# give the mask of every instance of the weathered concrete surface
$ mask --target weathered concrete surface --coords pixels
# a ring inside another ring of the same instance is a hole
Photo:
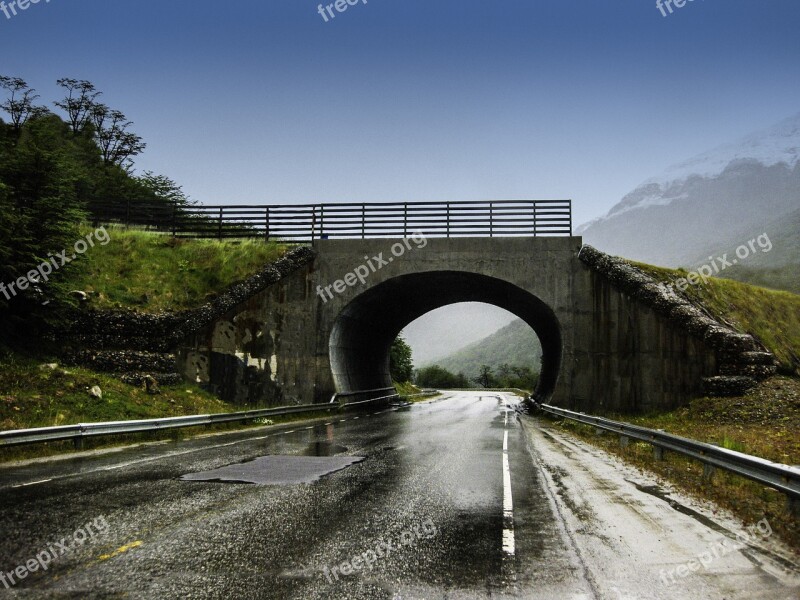
[[[417,238],[405,240],[321,240],[314,245],[315,259],[232,309],[188,339],[178,354],[181,371],[189,378],[208,384],[227,399],[242,403],[268,402],[278,404],[328,401],[334,392],[382,388],[391,384],[388,371],[388,349],[395,336],[410,322],[433,309],[456,302],[473,301],[495,304],[517,314],[537,332],[543,347],[542,378],[537,394],[555,404],[586,411],[613,410],[636,412],[677,406],[701,391],[703,380],[719,374],[719,352],[706,332],[692,331],[621,288],[620,283],[578,258],[582,238]]]

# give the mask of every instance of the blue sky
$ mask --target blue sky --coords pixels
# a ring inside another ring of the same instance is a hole
[[[54,81],[62,76],[91,80],[104,94],[104,102],[125,112],[149,146],[136,165],[175,178],[193,198],[205,203],[273,203],[512,198],[573,198],[576,224],[604,213],[637,184],[674,163],[800,112],[800,3],[795,0],[693,0],[664,18],[653,0],[507,0],[503,2],[464,0],[367,0],[324,22],[314,0],[136,0],[42,0],[8,19],[0,12],[0,74],[24,77],[49,103],[59,95]]]

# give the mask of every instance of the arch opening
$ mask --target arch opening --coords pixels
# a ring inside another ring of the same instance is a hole
[[[383,282],[362,293],[342,309],[334,324],[329,342],[329,357],[335,385],[338,392],[358,391],[390,387],[392,383],[389,371],[389,352],[391,344],[404,327],[421,316],[437,308],[462,302],[480,302],[497,306],[512,313],[527,323],[537,335],[541,343],[542,355],[541,371],[535,395],[538,399],[547,400],[552,396],[559,375],[562,353],[562,340],[559,322],[553,310],[537,296],[506,281],[477,273],[457,271],[436,271],[402,275]]]

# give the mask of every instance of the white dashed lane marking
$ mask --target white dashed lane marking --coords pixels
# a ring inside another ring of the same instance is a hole
[[[515,555],[515,540],[513,524],[514,519],[513,512],[513,504],[511,484],[511,478],[508,455],[508,428],[504,432],[502,458],[503,480],[503,551],[510,556]],[[505,414],[504,426],[508,425],[508,410]]]

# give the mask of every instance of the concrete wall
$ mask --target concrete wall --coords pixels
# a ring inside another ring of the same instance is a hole
[[[204,382],[227,399],[243,404],[263,403],[282,404],[327,401],[335,391],[388,384],[388,346],[399,331],[413,319],[437,307],[460,301],[481,301],[499,305],[522,317],[537,331],[542,342],[550,384],[540,391],[558,405],[588,411],[600,409],[636,412],[679,405],[699,390],[702,378],[716,373],[716,353],[702,341],[622,292],[578,258],[582,239],[573,238],[474,238],[394,240],[323,240],[315,244],[316,259],[244,302],[189,339],[179,352],[181,369],[188,378]],[[323,290],[360,268],[364,283],[340,284],[341,293]]]

